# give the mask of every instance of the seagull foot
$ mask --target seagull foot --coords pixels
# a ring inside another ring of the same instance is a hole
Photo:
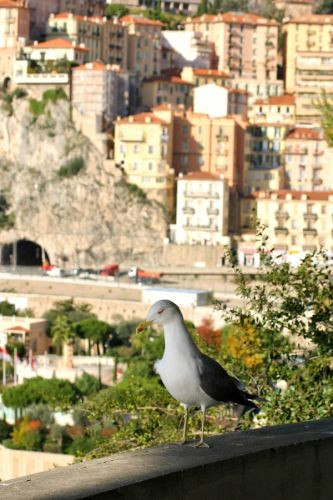
[[[203,441],[198,441],[200,442],[194,445],[192,445],[196,448],[201,448],[199,447],[206,448],[210,448],[210,445],[207,443]]]

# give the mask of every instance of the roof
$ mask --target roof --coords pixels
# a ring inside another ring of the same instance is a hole
[[[23,327],[19,325],[15,326],[11,326],[7,328],[6,327],[6,331],[11,332],[9,331],[18,332],[29,333],[30,330]]]
[[[306,195],[307,199],[316,201],[327,201],[330,196],[333,196],[333,191],[309,191],[287,190],[280,190],[276,191],[271,191],[263,192],[261,191],[252,193],[252,197],[255,198],[269,199],[272,195],[276,195],[278,199],[285,199],[288,194],[292,196],[292,199],[301,200],[302,196]]]
[[[143,81],[143,83],[152,83],[156,82],[171,83],[177,84],[188,85],[193,86],[194,84],[192,82],[186,81],[181,78],[178,76],[158,76],[156,77],[148,78]]]
[[[333,24],[333,15],[325,14],[309,14],[295,18],[289,19],[287,19],[282,23],[287,24]]]
[[[78,51],[90,52],[88,48],[75,45],[69,40],[64,38],[56,38],[47,41],[34,44],[30,46],[29,47],[29,48],[34,49],[68,49],[72,48]]]
[[[99,61],[95,61],[93,62],[89,62],[79,66],[73,68],[73,71],[82,70],[88,70],[103,71],[109,68],[108,67],[108,66],[103,63]]]
[[[322,139],[322,133],[320,129],[301,127],[295,127],[294,129],[287,134],[286,139],[301,139],[318,140]]]
[[[226,78],[231,78],[230,74],[226,71],[214,69],[194,68],[192,73],[196,76],[210,77],[214,77],[219,78],[217,77]]]
[[[152,20],[144,17],[138,16],[126,15],[128,16],[124,16],[119,20],[122,22],[126,24],[137,24],[154,26],[158,27],[162,27],[163,23],[160,21],[156,20]]]
[[[168,123],[163,120],[157,117],[157,116],[150,112],[144,112],[126,117],[119,119],[118,118],[116,123],[132,123],[151,124],[149,123],[166,125]]]
[[[285,95],[277,96],[271,96],[266,99],[259,99],[255,101],[255,104],[260,105],[295,105],[295,96],[291,94],[283,94]]]
[[[17,1],[13,0],[0,0],[0,8],[26,8],[28,7],[21,4],[21,6]]]
[[[178,180],[184,180],[188,181],[193,180],[199,180],[206,181],[204,180],[211,181],[220,181],[224,179],[220,177],[209,172],[199,171],[196,172],[190,172],[187,174],[183,175],[179,175]]]
[[[268,19],[252,13],[234,12],[228,12],[223,14],[211,15],[204,15],[199,17],[191,18],[187,18],[185,22],[186,24],[199,23],[214,23],[223,22],[229,24],[241,24],[264,25],[274,26],[278,27],[278,22],[272,19]]]

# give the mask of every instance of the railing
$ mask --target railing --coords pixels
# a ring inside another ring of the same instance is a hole
[[[210,449],[171,444],[130,452],[121,453],[65,467],[0,483],[0,495],[3,500],[17,500],[21,498],[50,500],[55,498],[64,499],[95,498],[152,499],[167,500],[174,499],[195,500],[206,498],[213,500],[227,499],[232,500],[257,499],[291,500],[330,499],[332,494],[333,419],[320,420],[269,427],[243,432],[233,432],[223,435],[207,438]]]
[[[318,215],[315,213],[309,212],[305,212],[304,215],[304,220],[315,221],[318,219]]]
[[[275,228],[275,232],[278,236],[278,234],[288,235],[289,231],[289,229],[284,227],[278,227],[280,226],[276,227]]]
[[[313,228],[304,228],[303,231],[304,236],[316,236],[317,234],[317,229]]]
[[[221,197],[220,196],[218,193],[213,193],[202,191],[192,191],[190,192],[184,192],[184,196],[190,198],[213,198],[217,199]]]

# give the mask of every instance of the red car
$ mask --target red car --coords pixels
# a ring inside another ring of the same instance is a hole
[[[101,268],[99,272],[100,276],[117,276],[119,273],[119,265],[117,264],[113,264],[111,265],[107,265],[102,268]]]

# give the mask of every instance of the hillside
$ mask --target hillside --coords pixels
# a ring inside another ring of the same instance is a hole
[[[145,199],[141,192],[128,185],[111,161],[104,161],[99,152],[88,139],[75,129],[70,119],[70,109],[67,100],[32,101],[27,97],[6,96],[0,103],[0,245],[23,239],[30,240],[42,246],[54,263],[61,256],[73,265],[90,266],[113,262],[139,262],[144,254],[146,262],[157,263],[167,226],[166,217],[162,207]]]

